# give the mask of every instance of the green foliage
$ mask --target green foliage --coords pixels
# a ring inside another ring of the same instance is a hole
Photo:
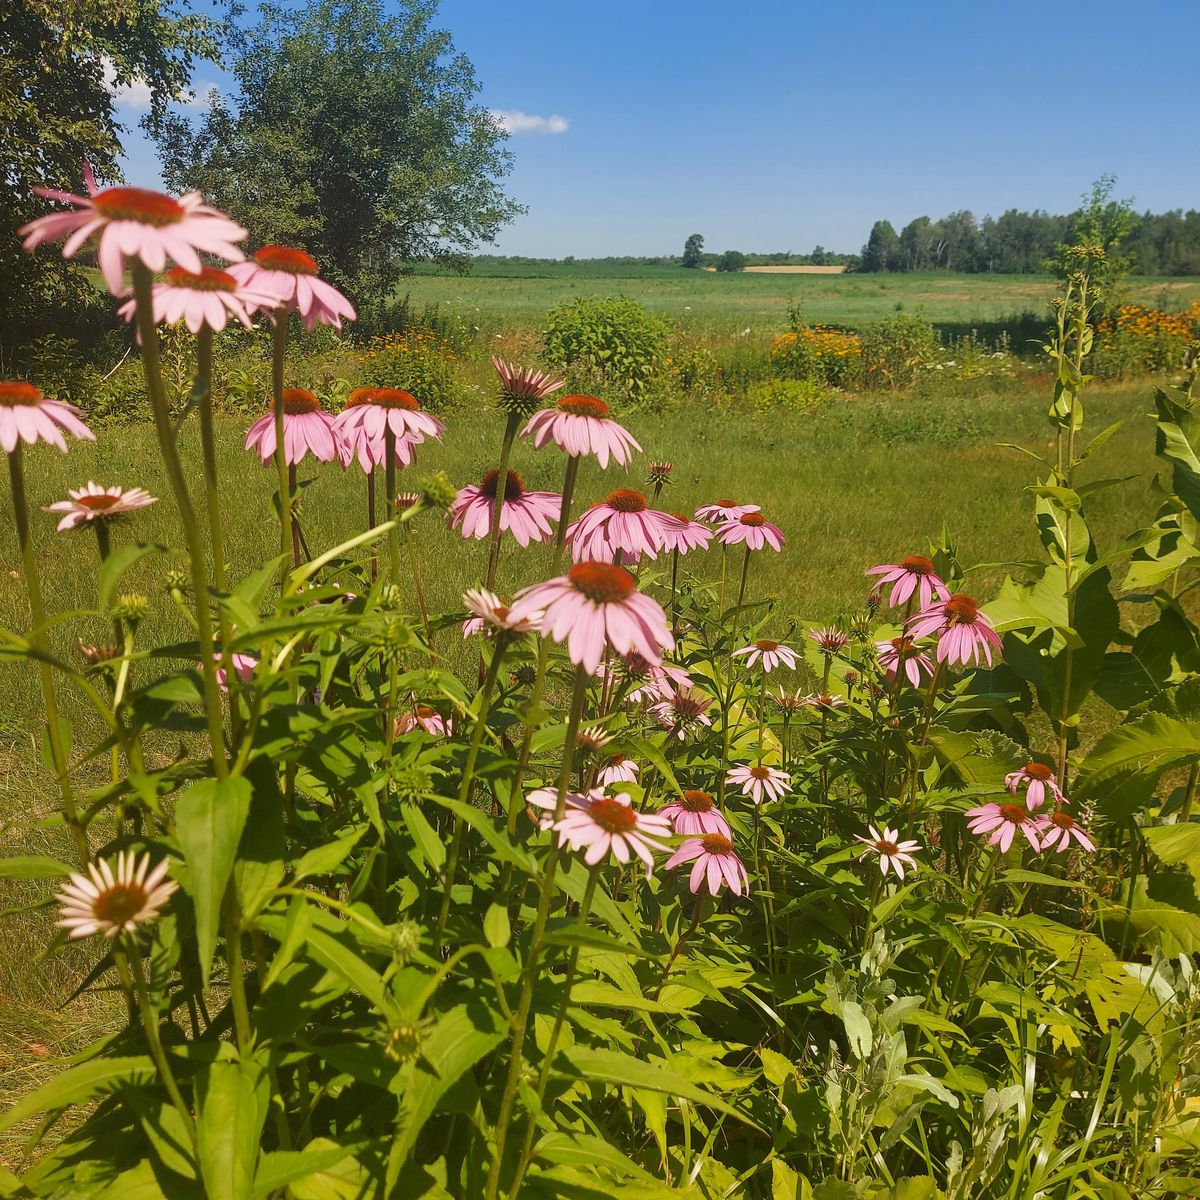
[[[358,369],[363,385],[400,388],[417,397],[423,407],[436,411],[444,411],[453,405],[460,395],[462,387],[457,357],[449,345],[433,332],[415,327],[402,333],[380,336],[367,341],[357,355]]]
[[[744,253],[736,250],[726,250],[717,260],[715,265],[717,272],[739,272],[745,269],[748,260]]]
[[[664,365],[668,333],[666,325],[628,297],[580,297],[571,303],[560,306],[549,314],[542,336],[543,349],[550,362],[572,369],[585,381],[591,380],[635,401],[642,398]]]
[[[680,263],[683,268],[696,268],[701,265],[703,253],[703,236],[699,234],[691,234],[686,240]]]
[[[898,312],[862,328],[860,333],[863,385],[869,389],[886,388],[893,389],[910,387],[931,363],[935,362],[939,348],[938,338],[931,324],[922,315]]]

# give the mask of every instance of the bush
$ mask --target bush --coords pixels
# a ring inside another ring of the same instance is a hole
[[[774,373],[781,379],[806,381],[826,386],[845,387],[857,382],[861,372],[861,344],[859,338],[853,334],[824,325],[802,326],[779,335],[771,343],[771,362]]]
[[[744,253],[734,250],[728,250],[717,260],[716,267],[717,272],[739,272],[744,270],[747,264],[747,258]]]
[[[1122,305],[1097,323],[1094,347],[1089,363],[1092,372],[1101,378],[1120,379],[1144,373],[1161,374],[1181,368],[1189,343],[1200,334],[1200,301],[1193,301],[1189,309],[1174,313],[1138,305]]]
[[[745,403],[755,414],[764,415],[780,410],[807,412],[819,404],[826,394],[818,382],[810,380],[786,379],[767,379],[751,385],[745,393]]]
[[[561,366],[579,369],[605,387],[611,387],[632,400],[642,400],[654,377],[664,368],[668,330],[664,322],[627,297],[580,297],[551,311],[542,339],[544,351],[548,361]]]
[[[425,408],[435,411],[451,407],[460,389],[457,371],[457,357],[447,342],[432,331],[418,328],[404,332],[384,335],[370,339],[356,357],[362,385],[400,388],[413,394]]]
[[[862,382],[868,388],[909,388],[927,366],[936,361],[940,346],[939,339],[931,324],[921,316],[901,311],[865,327],[860,333],[862,356]]]

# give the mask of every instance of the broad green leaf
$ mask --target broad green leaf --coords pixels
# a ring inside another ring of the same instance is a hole
[[[585,1133],[554,1132],[546,1134],[537,1142],[535,1149],[536,1157],[550,1163],[605,1167],[619,1174],[639,1178],[647,1182],[655,1182],[654,1177],[615,1147],[602,1139]]]
[[[1184,865],[1200,885],[1200,824],[1190,822],[1179,824],[1148,827],[1143,830],[1143,836],[1147,844],[1161,862],[1170,865]]]
[[[73,873],[73,868],[54,859],[44,856],[22,856],[10,858],[0,858],[0,878],[21,878],[25,879],[67,877]]]
[[[136,544],[126,543],[114,547],[100,565],[97,573],[99,605],[100,609],[106,611],[110,606],[119,581],[126,570],[139,560],[151,553],[166,553],[166,547],[153,544]]]
[[[356,1148],[352,1146],[343,1146],[324,1138],[316,1138],[301,1151],[274,1151],[261,1154],[253,1184],[253,1195],[256,1199],[269,1196],[298,1181],[336,1166],[354,1155]]]
[[[1159,387],[1156,391],[1157,424],[1156,441],[1156,453],[1170,462],[1172,469],[1172,483],[1175,492],[1195,517],[1200,518],[1200,460],[1194,447],[1200,440],[1200,421],[1195,412],[1178,403]]]
[[[209,1197],[219,1196],[226,1200],[251,1200],[259,1143],[270,1100],[270,1093],[266,1071],[256,1060],[221,1060],[209,1064],[198,1073],[196,1080],[198,1100],[198,1144],[201,1173]]]
[[[484,918],[483,926],[485,937],[489,945],[493,947],[503,947],[507,945],[511,936],[511,929],[508,911],[506,906],[498,904],[491,904]]]
[[[435,872],[444,866],[446,855],[446,847],[419,806],[410,802],[402,802],[400,806],[401,816],[420,854]]]
[[[366,830],[366,826],[360,826],[332,842],[316,847],[304,854],[297,865],[294,880],[297,883],[310,876],[327,874],[339,866],[354,848]]]
[[[205,779],[192,784],[181,796],[177,804],[175,822],[177,839],[183,852],[187,868],[185,880],[195,908],[198,950],[203,984],[207,986],[219,927],[221,905],[250,807],[251,785],[245,778],[228,777],[223,780]]]
[[[0,1116],[0,1133],[31,1116],[84,1102],[122,1083],[147,1084],[157,1078],[157,1070],[149,1056],[94,1059],[62,1072],[32,1093],[24,1097]]]
[[[846,1033],[850,1050],[860,1061],[864,1060],[870,1055],[873,1043],[873,1035],[871,1025],[862,1008],[856,1001],[843,1001],[840,1007],[840,1014]]]
[[[1089,754],[1075,783],[1073,798],[1079,802],[1094,802],[1110,818],[1128,815],[1150,801],[1159,778],[1164,772],[1200,761],[1200,725],[1152,713],[1135,722],[1118,727],[1102,737]]]
[[[648,951],[579,922],[570,923],[550,928],[543,934],[542,942],[551,945],[610,951],[614,951],[621,954],[639,957],[654,957]]]

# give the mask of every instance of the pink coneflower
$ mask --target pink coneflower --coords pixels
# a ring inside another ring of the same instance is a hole
[[[169,863],[165,858],[152,869],[149,852],[139,860],[133,852],[120,851],[114,869],[108,860],[98,860],[87,865],[87,875],[74,873],[57,895],[61,916],[55,925],[66,930],[73,940],[99,933],[110,939],[135,932],[138,926],[154,920],[178,886],[166,878]]]
[[[781,688],[777,693],[769,693],[768,698],[786,717],[793,714],[806,705],[806,698],[798,692],[788,693]]]
[[[576,563],[564,576],[524,589],[513,603],[512,617],[524,617],[542,609],[541,634],[557,642],[566,641],[570,660],[594,675],[608,645],[620,655],[635,652],[652,665],[660,663],[660,651],[674,645],[663,609],[656,601],[638,592],[633,577],[623,568],[611,563]]]
[[[431,415],[421,411],[419,402],[409,393],[396,388],[356,388],[334,422],[365,472],[385,463],[386,431],[391,430],[397,461],[404,466],[411,464],[413,447],[430,438],[440,441],[445,428],[443,423]]]
[[[674,519],[650,507],[646,497],[636,490],[623,488],[614,490],[605,500],[593,505],[567,528],[565,538],[576,561],[610,561],[633,562],[644,555],[654,559],[663,548],[665,528]]]
[[[673,464],[667,460],[648,463],[647,474],[647,481],[649,485],[660,489],[671,482],[673,470]]]
[[[288,388],[283,391],[284,455],[287,466],[296,466],[311,452],[318,461],[327,462],[337,459],[345,466],[349,461],[348,448],[334,425],[332,416],[323,410],[316,395],[302,388]],[[272,411],[257,419],[247,432],[244,448],[256,451],[264,464],[272,459],[276,450],[275,419]]]
[[[432,735],[441,736],[453,732],[452,722],[443,717],[436,709],[422,705],[417,705],[396,718],[392,736],[400,736],[418,729]]]
[[[1078,825],[1068,813],[1059,810],[1052,813],[1034,818],[1040,837],[1040,844],[1043,851],[1054,848],[1060,853],[1068,849],[1073,838],[1083,850],[1095,853],[1096,846],[1085,829]]]
[[[241,285],[235,277],[227,271],[205,266],[198,273],[179,267],[168,270],[163,281],[154,284],[152,290],[153,319],[155,323],[174,324],[181,320],[192,333],[198,333],[204,325],[215,331],[223,330],[232,316],[247,328],[252,328],[251,314],[258,308],[271,306],[275,301],[272,296]],[[117,310],[130,323],[136,319],[136,300],[130,299]]]
[[[464,638],[486,630],[490,632],[499,631],[509,634],[523,634],[537,631],[541,616],[538,611],[517,619],[512,618],[511,606],[506,604],[495,594],[485,589],[471,589],[463,594],[463,604],[472,615],[462,626]]]
[[[694,549],[707,549],[714,532],[707,526],[699,522],[689,520],[684,514],[676,513],[661,522],[664,551],[685,554]]]
[[[1045,764],[1031,761],[1019,770],[1006,774],[1004,782],[1009,792],[1015,796],[1022,785],[1026,786],[1026,802],[1029,809],[1034,810],[1046,802],[1047,794],[1058,804],[1066,803],[1066,798],[1057,784],[1053,768]]]
[[[341,329],[342,318],[353,320],[356,315],[353,305],[338,289],[319,278],[320,269],[316,261],[303,250],[279,245],[267,245],[255,252],[251,262],[235,263],[228,272],[249,289],[272,298],[268,303],[255,305],[255,309],[281,307],[297,310],[307,331],[311,333],[318,322]]]
[[[541,830],[549,830],[554,824],[554,814],[557,808],[557,789],[553,787],[542,787],[526,794],[526,803],[544,811],[542,815],[536,817]],[[566,792],[564,799],[564,811],[571,809],[587,810],[594,801],[603,797],[605,793],[603,788],[594,788],[586,793]]]
[[[937,634],[936,659],[940,662],[959,663],[963,665],[978,664],[981,653],[990,668],[994,649],[998,654],[1002,648],[1002,640],[988,617],[980,611],[974,599],[964,594],[953,594],[946,600],[939,600],[915,614],[909,621],[908,635],[915,639],[933,634]]]
[[[115,296],[122,292],[126,259],[137,259],[153,272],[162,272],[169,258],[187,270],[199,274],[203,267],[198,251],[236,262],[245,256],[234,243],[245,238],[247,232],[223,214],[203,203],[199,191],[176,198],[137,187],[112,187],[85,197],[51,189],[35,188],[35,193],[75,207],[74,211],[50,214],[33,220],[18,230],[28,252],[42,243],[64,239],[63,256],[69,259],[94,236],[98,236],[98,263],[107,286]]]
[[[525,367],[519,367],[493,355],[491,363],[501,379],[501,407],[503,411],[527,416],[539,407],[543,399],[564,386],[564,381],[555,379],[548,373]]]
[[[781,551],[786,539],[779,527],[766,521],[760,512],[751,512],[727,521],[717,528],[717,538],[725,545],[744,543],[750,550],[759,550],[768,545],[777,552]]]
[[[57,526],[57,532],[64,532],[85,524],[102,523],[122,516],[155,503],[157,498],[140,488],[124,490],[119,487],[102,488],[90,480],[84,488],[68,490],[69,499],[55,502],[45,507],[43,511],[63,514]]]
[[[500,531],[510,533],[521,547],[527,547],[531,542],[545,541],[552,533],[551,522],[558,518],[561,508],[561,496],[556,493],[527,491],[519,474],[508,470],[500,519]],[[484,539],[491,531],[497,491],[498,471],[493,469],[485,474],[480,485],[468,485],[460,490],[450,507],[449,514],[451,528],[460,528],[463,538]]]
[[[259,660],[254,655],[241,652],[234,652],[229,656],[236,676],[244,683],[251,682]],[[217,665],[216,678],[219,689],[223,692],[228,692],[228,677],[226,668],[224,664],[225,659],[223,654],[218,652],[213,655],[213,661]]]
[[[934,598],[949,598],[949,590],[944,582],[936,575],[933,562],[927,557],[919,555],[907,556],[900,564],[887,564],[871,568],[866,571],[867,576],[879,576],[881,585],[893,584],[889,604],[894,607],[905,604],[916,590],[921,608],[927,608]]]
[[[726,783],[732,786],[740,787],[743,795],[751,798],[754,804],[761,805],[765,800],[778,801],[791,792],[791,775],[777,769],[764,766],[760,764],[754,765],[745,764],[734,767],[726,774]]]
[[[715,522],[719,524],[738,519],[742,516],[760,511],[760,506],[752,504],[739,504],[732,500],[724,499],[698,507],[695,511],[696,520]]]
[[[805,706],[820,711],[830,711],[844,709],[848,707],[846,700],[841,697],[827,693],[815,693],[803,697],[801,703]]]
[[[692,679],[686,670],[665,662],[651,663],[635,652],[632,652],[602,666],[599,673],[602,680],[614,678],[618,684],[625,683],[629,685],[624,693],[624,700],[629,703],[635,703],[668,699],[677,689],[689,687]]]
[[[786,645],[766,639],[760,639],[754,643],[732,652],[731,658],[745,657],[745,667],[751,668],[760,663],[764,673],[769,673],[781,663],[791,670],[796,668],[796,652]]]
[[[731,838],[721,833],[710,833],[701,837],[690,839],[678,848],[665,865],[665,869],[671,869],[687,861],[695,860],[689,879],[689,889],[694,895],[703,884],[711,895],[716,896],[726,883],[735,895],[748,894],[748,877],[744,864],[733,850]]]
[[[1001,851],[1007,852],[1019,828],[1035,852],[1041,849],[1038,823],[1025,806],[1011,803],[1000,804],[992,802],[972,809],[965,814],[968,819],[968,830],[975,835],[988,834],[988,843],[998,845]]]
[[[659,814],[669,819],[676,834],[681,835],[702,836],[706,834],[720,834],[728,838],[732,837],[731,829],[725,817],[716,806],[712,796],[706,792],[695,788],[683,792],[679,797],[660,809]]]
[[[702,726],[711,727],[712,722],[706,711],[712,704],[711,698],[691,687],[677,688],[671,695],[650,707],[649,711],[663,729],[681,741]]]
[[[604,765],[600,770],[597,777],[597,782],[600,786],[605,787],[624,782],[636,783],[640,770],[639,765],[622,753],[617,752],[609,755]]]
[[[870,836],[855,835],[856,839],[868,847],[859,857],[860,863],[872,853],[877,853],[881,872],[885,876],[890,868],[901,879],[905,878],[905,865],[915,869],[918,865],[912,852],[921,849],[921,844],[915,840],[900,840],[898,831],[885,827],[881,834],[872,824],[868,828]]]
[[[657,839],[672,836],[670,821],[660,813],[641,813],[634,809],[629,794],[606,796],[595,789],[589,795],[588,807],[567,807],[563,817],[552,826],[559,835],[560,844],[576,850],[586,847],[584,862],[590,866],[596,866],[611,852],[618,862],[624,865],[635,855],[645,863],[647,878],[652,874],[655,852],[666,852],[668,847]]]
[[[876,643],[877,659],[889,680],[893,680],[897,671],[901,668],[914,688],[920,685],[923,671],[927,677],[932,677],[934,669],[929,656],[909,638],[901,636],[896,638]]]
[[[79,439],[95,440],[93,432],[79,419],[83,412],[74,406],[65,402],[44,397],[39,388],[23,381],[0,381],[0,445],[6,453],[12,453],[19,440],[31,445],[40,440],[52,444],[65,453],[67,449],[63,431]]]
[[[627,467],[634,450],[641,452],[641,446],[632,435],[610,417],[608,405],[602,400],[593,396],[571,394],[560,398],[556,407],[546,408],[535,413],[521,432],[521,436],[533,438],[534,448],[540,450],[551,440],[573,458],[594,453],[601,468],[606,468],[610,457],[619,465]]]
[[[602,752],[612,740],[612,735],[608,734],[601,728],[597,726],[582,727],[577,731],[575,739],[575,752],[578,759],[586,760]]]
[[[844,648],[848,640],[848,634],[838,628],[830,626],[809,630],[809,637],[816,644],[823,654],[832,655],[837,653]]]

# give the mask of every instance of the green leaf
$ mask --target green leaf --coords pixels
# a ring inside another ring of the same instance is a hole
[[[1167,771],[1200,761],[1200,726],[1152,713],[1133,723],[1120,726],[1102,737],[1085,759],[1074,788],[1074,799],[1080,803],[1094,802],[1110,819],[1128,815],[1150,801],[1159,778]]]
[[[654,957],[650,952],[594,928],[578,922],[548,928],[543,936],[543,942],[550,945],[609,951],[614,951],[621,954],[639,957]]]
[[[498,904],[492,904],[486,913],[483,924],[484,935],[490,947],[502,947],[507,945],[511,936],[511,929],[509,917],[506,906]]]
[[[72,868],[54,859],[44,856],[22,856],[9,858],[0,858],[0,878],[21,878],[25,879],[67,877],[74,873]]]
[[[873,1042],[873,1033],[869,1020],[861,1006],[857,1002],[846,1000],[840,1006],[840,1012],[851,1052],[861,1061],[865,1060],[870,1054]]]
[[[203,984],[207,987],[220,921],[220,908],[250,807],[251,785],[245,778],[228,777],[223,780],[205,779],[193,784],[181,795],[176,808],[176,835],[186,863],[185,881],[195,909],[198,950]]]
[[[97,572],[99,607],[106,611],[111,605],[113,597],[121,577],[128,568],[147,555],[153,553],[166,553],[166,547],[154,544],[126,544],[115,546],[101,564]]]
[[[0,1116],[0,1132],[10,1128],[31,1116],[84,1102],[122,1083],[147,1084],[157,1078],[157,1070],[149,1056],[96,1059],[66,1070],[32,1093],[24,1097]]]
[[[616,1148],[601,1138],[583,1133],[552,1132],[544,1135],[535,1146],[536,1157],[550,1163],[571,1165],[604,1167],[622,1175],[637,1177],[647,1182],[655,1182],[654,1177]]]
[[[254,1060],[217,1060],[198,1073],[196,1081],[198,1100],[198,1145],[201,1174],[208,1195],[226,1200],[251,1200],[258,1148],[270,1098],[267,1075],[262,1065]]]
[[[1184,865],[1200,885],[1200,824],[1190,822],[1179,824],[1150,827],[1143,829],[1143,836],[1147,844],[1161,862],[1168,865]]]
[[[445,863],[446,848],[422,810],[416,803],[402,802],[400,808],[403,821],[420,853],[435,871],[440,870]]]
[[[292,1183],[333,1167],[354,1155],[356,1147],[343,1146],[324,1138],[316,1138],[301,1151],[275,1151],[261,1154],[253,1185],[253,1196],[257,1199],[280,1191]]]
[[[294,883],[310,876],[327,874],[340,866],[360,839],[367,827],[361,826],[332,842],[314,848],[303,855],[296,867]]]
[[[1159,387],[1156,391],[1157,424],[1156,441],[1156,454],[1171,463],[1173,489],[1195,518],[1200,518],[1200,458],[1193,447],[1200,438],[1200,422],[1193,411],[1175,401]]]

